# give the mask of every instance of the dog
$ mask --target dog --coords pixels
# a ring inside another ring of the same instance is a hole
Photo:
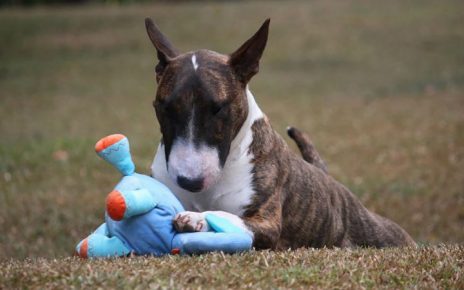
[[[179,231],[209,231],[204,215],[212,212],[229,220],[253,235],[253,246],[257,249],[293,249],[301,247],[386,247],[415,245],[413,239],[397,224],[366,209],[354,194],[328,174],[325,165],[307,135],[294,128],[288,130],[289,136],[295,140],[304,158],[291,151],[281,136],[272,128],[269,120],[259,107],[247,84],[259,69],[259,62],[267,42],[270,20],[266,20],[255,34],[231,54],[226,55],[204,49],[180,54],[151,19],[147,18],[145,22],[148,35],[156,50],[158,61],[155,71],[158,86],[153,104],[160,127],[162,138],[152,164],[152,176],[165,183],[175,194],[188,211],[175,217],[174,224]]]

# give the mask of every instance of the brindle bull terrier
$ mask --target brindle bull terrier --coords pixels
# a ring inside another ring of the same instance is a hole
[[[266,45],[270,20],[266,20],[259,30],[233,53],[226,55],[204,49],[181,54],[177,51],[150,18],[146,18],[146,27],[148,35],[156,49],[159,62],[156,66],[156,80],[158,84],[154,105],[162,136],[152,167],[152,175],[170,188],[189,212],[177,216],[174,223],[179,231],[206,231],[210,229],[204,219],[206,211],[213,211],[253,234],[255,249],[285,249],[303,247],[340,247],[363,246],[379,247],[416,245],[413,239],[397,224],[366,209],[355,195],[328,174],[324,163],[315,150],[307,136],[292,127],[288,132],[300,148],[303,158],[292,152],[281,136],[272,128],[268,118],[261,111],[248,87],[248,82],[259,71],[259,62]]]

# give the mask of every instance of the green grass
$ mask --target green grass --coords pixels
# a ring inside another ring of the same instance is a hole
[[[148,172],[160,134],[151,104],[156,87],[154,80],[155,55],[144,29],[143,17],[152,16],[181,51],[207,48],[226,53],[232,51],[253,34],[266,17],[272,17],[269,43],[261,63],[260,73],[252,80],[251,88],[264,112],[269,116],[276,130],[282,133],[287,125],[294,125],[309,133],[328,164],[331,174],[354,191],[369,208],[398,222],[420,243],[431,246],[420,250],[299,251],[279,261],[280,253],[253,253],[225,258],[233,274],[247,275],[243,285],[302,287],[308,284],[323,287],[333,283],[358,283],[364,286],[410,287],[414,284],[441,288],[462,286],[462,246],[433,247],[439,243],[455,244],[464,242],[464,41],[464,4],[460,1],[358,1],[350,1],[193,3],[119,6],[90,6],[0,10],[0,259],[3,263],[0,279],[14,287],[33,285],[38,288],[69,283],[82,286],[108,278],[107,283],[135,283],[143,278],[124,279],[110,269],[125,269],[132,266],[155,285],[169,286],[169,277],[175,268],[190,264],[208,268],[220,255],[187,258],[133,259],[127,261],[91,262],[63,259],[71,253],[76,243],[102,222],[105,197],[119,178],[118,174],[97,157],[93,151],[95,141],[108,133],[121,132],[130,138],[136,163],[140,171]],[[386,282],[368,268],[356,268],[365,259],[383,261],[395,256],[392,272],[401,275]],[[233,287],[238,285],[200,273],[192,278],[172,276],[179,287],[203,285]],[[261,263],[261,254],[281,262],[279,270],[243,274],[239,269]],[[429,262],[436,266],[455,265],[438,275],[459,275],[461,285],[433,276],[437,267],[429,267]],[[436,254],[422,264],[415,259],[428,252]],[[338,263],[331,273],[324,271],[327,263]],[[313,262],[297,267],[298,256]],[[408,267],[416,267],[417,273],[405,274]],[[161,266],[144,269],[151,264]]]

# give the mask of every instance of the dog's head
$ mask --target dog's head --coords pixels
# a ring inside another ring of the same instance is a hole
[[[226,55],[207,50],[200,50],[182,54],[177,51],[149,17],[145,22],[149,37],[156,49],[159,62],[156,66],[156,80],[158,84],[156,98],[153,103],[160,126],[164,144],[167,167],[170,176],[181,188],[194,192],[206,190],[218,180],[229,154],[231,143],[243,124],[248,114],[246,87],[250,79],[258,72],[260,59],[267,41],[269,24],[269,19],[265,21],[258,31],[232,54]]]

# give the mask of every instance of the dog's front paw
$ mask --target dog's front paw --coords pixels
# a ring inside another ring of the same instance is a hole
[[[203,213],[186,211],[176,215],[173,221],[174,226],[178,232],[204,232],[209,231],[209,227],[207,222]]]

